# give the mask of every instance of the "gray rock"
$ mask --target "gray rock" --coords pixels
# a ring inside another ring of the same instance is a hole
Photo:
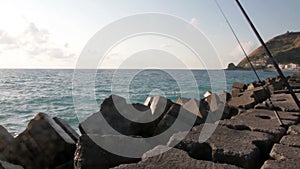
[[[224,126],[218,126],[211,136],[205,142],[201,143],[199,141],[199,137],[201,132],[206,133],[202,130],[204,125],[200,125],[193,128],[193,129],[180,143],[175,146],[178,148],[184,150],[189,153],[191,157],[201,160],[203,159],[218,162],[232,164],[240,167],[247,168],[257,168],[262,164],[264,159],[268,158],[268,153],[271,148],[273,143],[271,135],[264,133],[259,132],[243,131],[236,130],[230,129]],[[169,141],[168,145],[172,145],[176,142],[180,141],[182,133],[177,133],[172,136]]]
[[[235,82],[232,84],[232,88],[234,88],[244,90],[247,88],[246,84],[244,84],[239,82]]]
[[[174,103],[170,100],[164,97],[160,96],[152,96],[154,97],[149,97],[145,100],[144,105],[149,106],[151,110],[152,114],[152,115],[156,115],[157,117],[162,116],[167,112]]]
[[[206,119],[207,116],[209,111],[209,106],[207,102],[203,100],[198,100],[193,98],[191,99],[184,104],[183,103],[182,107],[190,112],[194,113],[194,114],[203,119]]]
[[[288,134],[300,134],[300,125],[293,125],[289,127],[287,133]]]
[[[60,118],[56,117],[53,118],[54,120],[66,133],[76,142],[78,141],[79,135],[66,121]]]
[[[221,125],[225,125],[231,128],[239,130],[247,130],[263,132],[271,134],[274,136],[274,142],[278,142],[283,135],[285,134],[286,130],[284,127],[280,126],[280,125],[273,111],[260,109],[251,109],[244,113],[238,115],[228,120],[221,121],[220,123]],[[284,124],[285,125],[289,126],[297,123],[299,117],[294,113],[290,112],[278,112]]]
[[[237,97],[232,97],[232,99],[227,103],[231,106],[237,107],[240,108],[248,109],[253,108],[256,104],[256,102],[254,98],[252,97],[253,93],[251,92],[245,92],[243,93]]]
[[[280,144],[286,145],[294,147],[296,147],[300,148],[300,135],[286,135],[285,137],[284,135],[280,141]]]
[[[9,163],[10,162],[2,161],[0,159],[0,169],[25,169],[21,166],[17,165]]]
[[[240,96],[242,92],[241,89],[233,88],[232,87],[231,93],[232,97],[236,97]]]
[[[214,163],[214,162],[198,160],[192,158],[185,152],[181,150],[173,148],[171,148],[163,146],[158,146],[144,154],[142,161],[136,164],[127,164],[116,167],[113,169],[145,169],[143,168],[152,169],[164,169],[183,168],[204,169],[210,168],[219,169],[235,169],[239,168],[239,167],[227,164]],[[149,154],[154,154],[158,154],[160,155],[153,156],[149,156]],[[166,152],[159,154],[163,151],[167,151]],[[165,150],[169,149],[168,151]]]
[[[142,104],[127,104],[125,99],[119,96],[115,95],[111,95],[109,98],[105,99],[101,105],[100,111],[90,116],[84,121],[79,125],[80,132],[83,134],[91,134],[114,135],[130,135],[141,136],[145,137],[152,136],[157,124],[156,117],[152,113],[149,107]]]
[[[105,169],[116,166],[122,164],[128,163],[132,163],[140,161],[140,158],[131,158],[119,156],[108,151],[100,147],[97,143],[106,143],[106,146],[113,147],[122,151],[140,151],[137,146],[137,150],[129,149],[133,145],[123,145],[123,139],[127,139],[123,136],[101,135],[81,135],[78,142],[76,151],[74,159],[74,163],[75,169]],[[139,154],[142,156],[142,154],[152,148],[150,148]]]
[[[279,107],[282,111],[299,112],[299,109],[293,99],[291,95],[289,94],[273,94],[271,97],[273,104],[275,107]],[[300,98],[300,94],[298,93],[295,94],[297,95],[299,99]]]
[[[51,117],[46,114],[42,113],[38,113],[30,122],[27,127],[28,128],[15,138],[19,147],[20,152],[23,153],[23,157],[28,159],[32,164],[27,163],[23,165],[27,168],[52,168],[59,165],[64,163],[73,159],[74,154],[76,146],[74,141]]]
[[[262,169],[282,169],[284,168],[289,169],[293,169],[300,168],[300,164],[298,160],[269,160],[265,161],[265,162],[261,168]]]
[[[270,155],[273,159],[278,160],[295,160],[299,162],[300,158],[299,153],[300,155],[300,148],[295,147],[291,147],[287,145],[277,144],[275,144],[272,149],[270,153]]]

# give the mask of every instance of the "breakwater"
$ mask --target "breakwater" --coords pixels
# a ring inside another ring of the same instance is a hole
[[[15,137],[11,136],[4,127],[0,127],[0,157],[2,168],[14,168],[39,169],[48,168],[63,169],[74,168],[78,169],[135,168],[262,168],[299,168],[300,136],[300,115],[299,110],[286,89],[282,81],[279,77],[265,79],[262,84],[256,82],[245,84],[237,82],[233,83],[231,92],[211,93],[205,98],[180,98],[175,102],[161,96],[148,97],[143,104],[137,103],[130,104],[122,97],[115,95],[108,96],[102,103],[100,110],[87,118],[79,126],[79,134],[62,119],[50,116],[44,113],[38,113],[29,123],[26,129]],[[287,79],[297,93],[300,88],[300,75],[290,75]],[[208,138],[200,142],[199,137],[208,125],[215,129]],[[273,110],[276,109],[284,125],[279,125]],[[163,135],[162,139],[154,139],[150,141],[144,138],[154,138]],[[120,150],[118,155],[107,149]],[[131,138],[135,138],[136,147],[130,144],[132,142]],[[268,97],[272,99],[272,104],[268,101]],[[111,128],[104,128],[106,123]],[[171,127],[176,123],[178,127]],[[137,145],[146,145],[141,148]],[[106,149],[101,145],[107,145]],[[126,155],[122,155],[125,151]]]

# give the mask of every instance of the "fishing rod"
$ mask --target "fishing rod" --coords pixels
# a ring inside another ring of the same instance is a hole
[[[291,95],[298,107],[298,108],[300,112],[300,103],[298,98],[294,92],[292,88],[288,82],[286,78],[282,72],[274,58],[271,53],[267,46],[261,37],[251,20],[244,9],[239,1],[240,0],[235,0],[238,6],[242,12],[245,17],[247,21],[251,27],[256,36],[265,50],[268,56],[273,63],[274,66],[280,76],[288,89]]]
[[[268,91],[264,85],[253,65],[251,62],[251,61],[244,48],[236,34],[232,26],[226,16],[224,12],[221,7],[217,1],[218,0],[215,0],[215,2],[217,6],[225,20],[230,29],[239,45],[242,50],[243,53],[247,60],[250,65],[251,68],[254,72],[256,76],[256,77],[263,88],[264,92],[269,96],[268,99],[271,105],[275,115],[278,121],[281,126],[283,125],[283,123],[277,111],[274,106],[272,101],[269,95]]]

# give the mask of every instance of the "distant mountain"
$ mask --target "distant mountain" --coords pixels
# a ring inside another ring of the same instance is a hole
[[[296,64],[300,64],[300,32],[287,32],[287,33],[277,36],[268,41],[266,44],[270,50],[273,56],[277,61],[280,64],[284,65],[292,63]],[[257,68],[264,69],[268,67],[272,63],[269,59],[264,50],[262,46],[260,46],[251,53],[250,52],[249,57],[253,65]],[[237,66],[238,69],[250,69],[250,66],[245,57]]]

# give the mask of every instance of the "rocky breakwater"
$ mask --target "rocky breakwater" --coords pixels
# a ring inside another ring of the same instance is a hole
[[[165,168],[217,168],[221,169],[242,168],[299,168],[300,140],[300,115],[299,110],[279,77],[265,79],[262,83],[254,82],[246,85],[238,82],[233,83],[231,92],[212,93],[204,99],[190,98],[180,98],[175,102],[161,96],[148,97],[143,104],[139,103],[129,103],[122,97],[115,95],[111,95],[102,102],[99,112],[93,114],[80,123],[79,128],[81,135],[77,134],[66,122],[58,118],[52,118],[45,114],[39,113],[31,120],[26,130],[13,138],[4,128],[0,126],[0,168],[51,169],[103,169],[114,168],[118,169]],[[300,86],[300,75],[292,75],[287,78],[297,93]],[[273,110],[276,109],[284,125],[279,125]],[[199,140],[204,135],[208,138]],[[267,99],[271,98],[273,104]]]

